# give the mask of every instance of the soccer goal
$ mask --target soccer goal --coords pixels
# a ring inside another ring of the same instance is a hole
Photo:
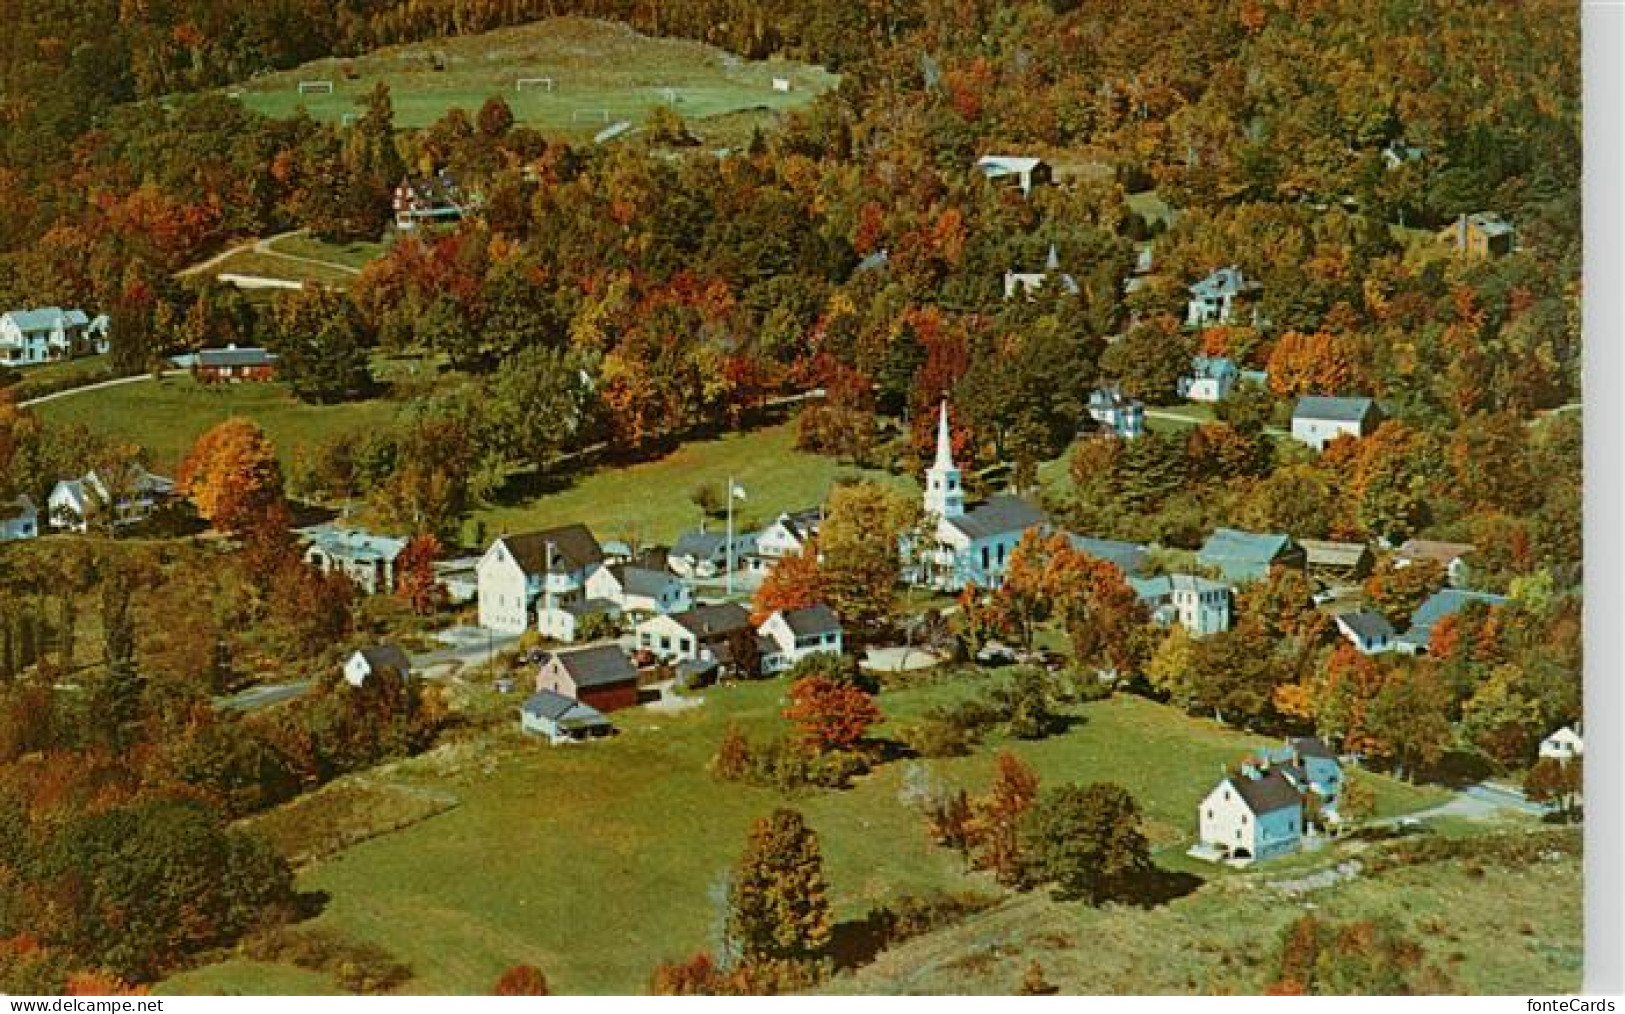
[[[527,90],[542,90],[550,93],[554,91],[555,87],[554,79],[550,77],[525,77],[516,79],[515,86],[516,93],[521,93]]]
[[[572,111],[571,117],[572,123],[583,122],[600,122],[606,124],[610,123],[610,114],[607,109],[593,110],[576,109]]]
[[[330,80],[324,81],[301,81],[298,85],[298,94],[302,95],[309,94],[334,94],[334,83]]]

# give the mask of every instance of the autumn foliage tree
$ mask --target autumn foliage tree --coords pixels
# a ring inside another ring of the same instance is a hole
[[[744,853],[736,866],[729,889],[728,931],[730,940],[746,963],[782,960],[803,961],[817,957],[829,944],[832,934],[832,916],[818,836],[799,812],[781,807],[753,824]]]
[[[1307,334],[1289,330],[1276,342],[1268,361],[1269,386],[1276,394],[1286,396],[1309,395],[1349,395],[1360,393],[1367,385],[1360,361],[1359,349],[1350,337],[1319,332]]]
[[[967,832],[974,866],[991,872],[999,883],[1009,886],[1023,885],[1026,876],[1021,837],[1022,821],[1038,799],[1039,777],[1032,767],[1010,751],[1002,751],[995,757],[993,781],[987,793],[972,800]]]
[[[797,726],[803,745],[812,752],[821,754],[852,750],[863,742],[869,728],[884,717],[870,694],[853,683],[835,680],[826,675],[814,674],[797,681],[790,689],[791,704],[782,715]]]
[[[818,565],[816,548],[810,543],[802,552],[780,557],[768,571],[753,597],[753,620],[759,623],[775,611],[791,611],[809,607],[824,602],[823,579]]]
[[[178,484],[194,502],[200,515],[224,532],[241,534],[283,503],[283,480],[279,463],[270,441],[256,422],[244,418],[231,418],[215,426],[199,439],[180,466]]]
[[[534,966],[526,964],[512,966],[504,971],[493,986],[492,996],[551,996],[548,982],[543,972]]]
[[[444,598],[444,593],[436,577],[434,564],[441,554],[442,548],[438,538],[431,533],[424,533],[410,539],[395,561],[396,594],[418,615],[431,615]]]

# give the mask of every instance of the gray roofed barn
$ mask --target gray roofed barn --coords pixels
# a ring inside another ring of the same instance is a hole
[[[1305,396],[1300,398],[1294,410],[1293,418],[1355,423],[1366,422],[1378,411],[1375,401],[1368,397],[1349,397]]]
[[[1073,549],[1098,559],[1114,564],[1127,576],[1142,574],[1148,563],[1149,553],[1146,547],[1133,543],[1069,534],[1068,539]]]
[[[626,654],[618,645],[606,644],[555,652],[551,656],[570,676],[578,688],[585,689],[637,680],[638,671]]]
[[[358,652],[367,662],[370,668],[375,671],[388,668],[403,673],[409,672],[411,668],[410,658],[400,646],[392,643],[359,648]]]
[[[1373,611],[1364,610],[1342,614],[1336,619],[1340,624],[1345,626],[1362,640],[1368,642],[1376,642],[1392,638],[1395,632],[1391,624],[1383,614]]]
[[[1302,567],[1307,556],[1288,535],[1271,533],[1254,533],[1220,527],[1210,535],[1198,553],[1198,563],[1218,570],[1227,581],[1240,582],[1261,579],[1267,575],[1270,567],[1276,565]]]

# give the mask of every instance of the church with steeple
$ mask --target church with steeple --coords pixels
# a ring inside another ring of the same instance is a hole
[[[944,400],[939,411],[936,454],[932,466],[926,471],[923,505],[928,531],[934,530],[934,543],[923,547],[915,557],[914,582],[943,591],[958,591],[970,584],[985,588],[999,587],[1017,543],[1030,528],[1047,528],[1049,521],[1043,511],[1018,496],[996,495],[973,507],[967,507],[961,472],[954,462],[948,405]]]

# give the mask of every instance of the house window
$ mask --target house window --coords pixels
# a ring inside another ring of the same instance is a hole
[[[661,651],[666,652],[670,650],[671,646],[670,639],[666,636],[662,636],[660,639],[660,647]]]
[[[1206,815],[1209,820],[1213,819],[1214,814],[1213,810],[1210,808],[1206,811]]]

